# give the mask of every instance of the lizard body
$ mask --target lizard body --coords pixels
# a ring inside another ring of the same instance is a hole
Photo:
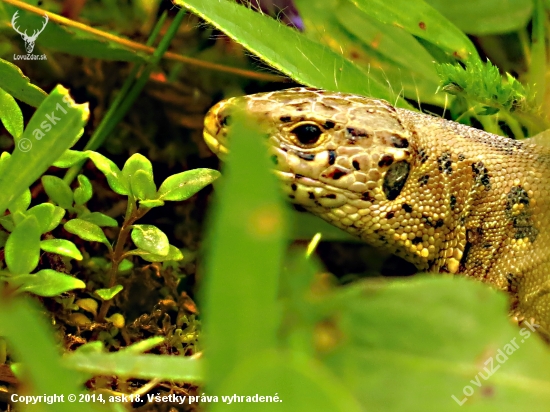
[[[550,223],[550,148],[527,141],[517,141],[439,118],[394,107],[382,100],[309,88],[296,88],[287,90],[235,98],[221,102],[211,109],[205,120],[205,139],[210,148],[219,155],[227,152],[225,139],[232,112],[240,107],[257,120],[269,137],[273,160],[287,196],[295,203],[374,246],[388,250],[415,264],[420,271],[458,273],[485,281],[509,293],[512,298],[512,312],[518,320],[534,320],[546,331],[550,330],[550,236],[546,228]]]

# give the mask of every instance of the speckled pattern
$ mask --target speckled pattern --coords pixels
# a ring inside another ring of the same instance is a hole
[[[394,107],[382,100],[307,88],[296,88],[283,91],[259,94],[226,100],[213,107],[205,119],[205,140],[214,152],[222,155],[226,152],[225,139],[233,110],[243,108],[255,118],[269,137],[277,170],[289,200],[373,245],[390,251],[412,262],[421,270],[444,273],[459,273],[488,282],[512,296],[512,314],[519,320],[534,320],[550,331],[550,262],[548,248],[550,241],[547,229],[549,222],[548,200],[550,196],[549,149],[526,141],[521,142],[488,133],[450,121]]]

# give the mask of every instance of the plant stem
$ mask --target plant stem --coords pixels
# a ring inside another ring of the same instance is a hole
[[[134,199],[129,196],[126,215],[120,231],[117,238],[115,247],[111,257],[111,267],[108,274],[108,283],[107,287],[111,288],[115,285],[119,266],[124,258],[125,252],[124,247],[131,232],[132,226],[136,221],[144,216],[150,209],[144,208],[136,208]],[[102,302],[100,309],[96,317],[96,322],[103,322],[108,311],[112,303],[113,299],[110,299]]]

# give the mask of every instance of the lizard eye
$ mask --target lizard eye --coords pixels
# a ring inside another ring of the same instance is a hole
[[[322,135],[323,131],[319,126],[313,123],[308,123],[306,124],[301,124],[292,129],[291,133],[295,135],[299,143],[303,145],[311,145],[316,143]]]

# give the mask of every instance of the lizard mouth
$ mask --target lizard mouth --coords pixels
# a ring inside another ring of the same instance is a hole
[[[203,133],[204,140],[211,151],[223,160],[228,153],[222,125],[220,124],[219,115],[220,110],[226,105],[224,101],[218,103],[209,110],[205,117]]]

